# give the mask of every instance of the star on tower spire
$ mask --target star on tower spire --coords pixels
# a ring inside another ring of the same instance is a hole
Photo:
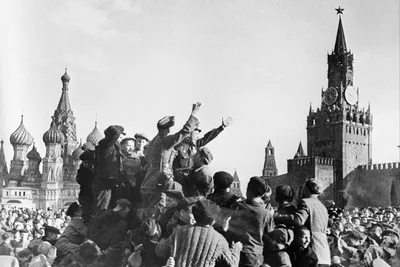
[[[344,8],[341,8],[340,6],[336,9],[335,10],[337,11],[337,15],[343,14]]]

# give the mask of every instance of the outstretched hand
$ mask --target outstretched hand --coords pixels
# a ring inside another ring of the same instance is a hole
[[[229,228],[229,223],[231,219],[231,216],[224,218],[222,225],[223,227],[224,232],[227,232]]]
[[[222,123],[223,127],[227,127],[233,123],[233,121],[232,117],[227,117],[226,119],[222,118]]]
[[[194,115],[200,110],[201,104],[200,102],[197,102],[193,104],[192,107],[192,115]]]

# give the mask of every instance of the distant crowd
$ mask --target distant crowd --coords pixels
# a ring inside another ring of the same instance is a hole
[[[87,142],[80,157],[82,163],[77,174],[77,181],[80,186],[79,198],[65,210],[42,210],[2,207],[0,214],[0,266],[12,266],[37,267],[45,266],[64,267],[108,266],[117,267],[196,267],[229,266],[251,267],[282,266],[304,267],[321,266],[400,266],[399,234],[400,208],[392,207],[379,208],[371,207],[344,209],[336,207],[334,203],[328,207],[324,206],[318,197],[322,189],[320,182],[313,178],[308,179],[298,194],[288,185],[280,185],[273,192],[262,177],[251,177],[247,185],[245,198],[231,193],[232,175],[224,171],[214,172],[210,170],[214,156],[206,146],[234,121],[230,117],[223,119],[221,125],[200,137],[201,131],[198,118],[201,103],[194,103],[188,120],[181,129],[174,134],[169,133],[175,122],[174,116],[163,117],[157,124],[158,134],[151,139],[141,132],[128,138],[122,126],[112,125],[105,130],[105,136],[96,147]],[[271,196],[278,204],[277,208],[270,205]]]

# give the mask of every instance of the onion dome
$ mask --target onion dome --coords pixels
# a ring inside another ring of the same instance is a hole
[[[97,146],[100,140],[103,139],[103,135],[100,132],[97,127],[97,122],[95,122],[95,126],[91,133],[88,135],[86,141],[91,143],[95,146]]]
[[[61,79],[64,85],[64,83],[69,83],[71,79],[67,72],[67,68],[65,68],[65,72],[63,76],[62,75]]]
[[[33,147],[32,147],[31,151],[28,152],[27,157],[30,160],[41,160],[41,157],[37,150],[36,151],[35,143],[33,143]]]
[[[82,140],[81,138],[79,146],[73,151],[72,156],[75,159],[79,159],[80,155],[85,151],[82,148]]]
[[[29,146],[32,145],[34,139],[33,138],[29,132],[26,129],[23,123],[23,115],[21,115],[21,122],[18,128],[16,129],[14,133],[12,133],[10,137],[10,141],[13,146],[16,145],[25,145]]]
[[[65,138],[63,134],[57,127],[53,119],[50,129],[46,132],[45,132],[43,136],[43,140],[45,144],[61,144],[63,143]]]

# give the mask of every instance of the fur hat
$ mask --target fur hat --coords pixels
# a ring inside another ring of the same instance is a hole
[[[295,195],[294,189],[293,189],[288,185],[280,185],[278,186],[277,186],[275,191],[276,193],[275,200],[278,202],[284,201],[285,200],[290,202],[294,199],[293,198]]]
[[[223,171],[219,171],[221,172],[216,172],[213,177],[215,189],[222,189],[229,188],[233,182],[233,178],[232,175],[227,172]]]

